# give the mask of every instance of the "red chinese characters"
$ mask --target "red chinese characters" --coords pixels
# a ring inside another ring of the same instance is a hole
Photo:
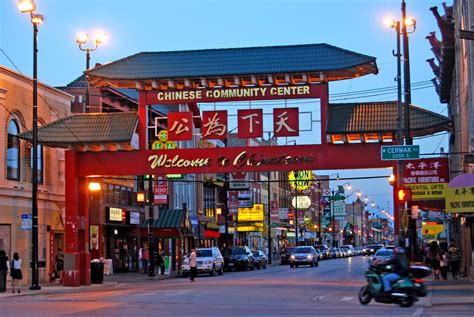
[[[263,136],[263,109],[249,109],[247,110],[238,110],[238,137],[243,139],[246,138],[257,138]]]
[[[219,111],[203,111],[203,120],[202,135],[203,139],[227,139],[227,131],[228,133],[227,125],[227,110],[223,110]]]
[[[298,107],[292,108],[275,108],[273,112],[274,130],[274,136],[277,137],[295,136],[299,136],[299,120]]]
[[[192,112],[169,112],[168,115],[168,140],[192,140],[192,135],[193,119]]]

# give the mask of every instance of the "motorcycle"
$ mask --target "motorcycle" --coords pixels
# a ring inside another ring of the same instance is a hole
[[[431,269],[425,266],[411,266],[410,269],[410,274],[415,288],[415,292],[418,297],[423,297],[427,296],[427,290],[422,278],[429,276],[431,273]]]
[[[382,275],[391,271],[391,265],[379,265],[371,264],[368,270],[366,271],[365,276],[367,280],[367,284],[360,289],[358,299],[361,304],[366,305],[373,299],[377,302],[384,303],[394,303],[398,304],[402,307],[411,307],[416,300],[417,302],[417,297],[414,283],[410,277],[401,278],[393,284],[391,293],[387,294],[383,292],[383,284]]]

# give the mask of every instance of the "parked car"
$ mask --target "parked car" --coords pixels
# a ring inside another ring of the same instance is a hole
[[[241,269],[246,271],[250,269],[252,270],[255,268],[254,261],[254,257],[249,247],[245,246],[233,246],[225,250],[225,257],[224,259],[225,269],[230,271],[234,269]]]
[[[386,245],[384,248],[384,249],[393,250],[396,248],[394,245]]]
[[[372,261],[383,261],[387,260],[392,256],[393,252],[393,250],[387,249],[381,249],[377,251],[376,251],[375,255],[372,257]]]
[[[354,253],[354,247],[351,245],[345,245],[341,246],[341,248],[342,250],[347,251],[348,256],[352,256],[356,255]]]
[[[283,251],[282,249],[280,261],[280,265],[285,265],[289,264],[289,258],[291,255],[294,249],[293,247],[286,247]]]
[[[254,259],[255,267],[258,269],[262,269],[260,268],[266,269],[267,263],[267,258],[263,251],[257,250],[253,250],[255,251],[252,251]]]
[[[314,245],[314,248],[320,252],[323,256],[324,259],[328,259],[331,258],[331,249],[329,248],[325,245]]]
[[[370,255],[374,255],[376,252],[378,250],[384,247],[383,246],[382,244],[374,244],[372,245],[368,245],[367,248],[368,249],[367,254]]]
[[[200,248],[196,249],[197,273],[208,273],[212,276],[217,274],[222,275],[224,270],[224,259],[220,251],[217,247],[212,247],[208,248]],[[189,259],[187,256],[183,260],[181,268],[183,276],[188,276],[190,272]]]
[[[332,248],[331,251],[331,258],[337,258],[341,257],[341,253],[339,249],[337,248]]]
[[[318,254],[313,246],[300,246],[295,248],[294,248],[293,252],[290,257],[289,259],[291,268],[296,267],[300,265],[309,265],[312,267],[316,267],[319,265]]]

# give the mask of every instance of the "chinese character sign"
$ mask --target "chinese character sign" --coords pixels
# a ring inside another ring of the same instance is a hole
[[[423,158],[425,159],[414,160],[410,160],[404,161],[404,167],[403,184],[418,184],[441,183],[448,183],[449,179],[448,158]]]
[[[202,135],[204,139],[227,139],[227,131],[228,133],[227,124],[227,110],[223,110],[219,111],[203,111],[203,120]]]
[[[276,108],[273,110],[274,132],[274,136],[277,137],[295,136],[299,136],[299,119],[298,108],[294,107],[295,108]]]
[[[169,112],[168,115],[168,140],[192,140],[193,123],[192,118],[193,120],[192,112]]]
[[[243,139],[246,138],[257,138],[263,136],[263,109],[248,109],[244,110],[238,110],[238,137]]]

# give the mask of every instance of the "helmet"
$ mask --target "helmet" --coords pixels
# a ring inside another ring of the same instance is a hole
[[[397,247],[396,249],[396,253],[402,255],[403,255],[407,252],[405,252],[405,248],[401,247]]]

